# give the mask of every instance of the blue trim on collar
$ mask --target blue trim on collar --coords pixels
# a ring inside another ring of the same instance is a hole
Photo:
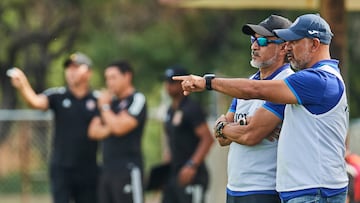
[[[271,80],[277,75],[285,69],[290,68],[290,64],[287,63],[285,64],[272,73],[271,75],[263,79],[264,80]],[[261,80],[260,77],[260,71],[258,71],[250,78],[253,80]]]

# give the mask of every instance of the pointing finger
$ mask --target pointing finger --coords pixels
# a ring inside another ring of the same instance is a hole
[[[173,76],[172,78],[173,80],[182,81],[188,79],[189,76],[187,75],[183,75],[185,76]]]

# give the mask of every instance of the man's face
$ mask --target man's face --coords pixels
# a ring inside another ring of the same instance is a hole
[[[165,81],[165,87],[166,91],[171,98],[177,97],[178,96],[182,94],[183,94],[182,85],[181,87],[181,82],[179,81]]]
[[[90,79],[91,72],[88,66],[84,64],[80,65],[73,63],[71,64],[65,68],[65,79],[68,85],[71,86],[77,86],[84,83],[88,83]]]
[[[129,78],[129,73],[122,73],[118,68],[114,66],[109,66],[111,67],[106,68],[105,73],[105,77],[106,83],[108,90],[112,92],[114,94],[118,94],[122,92],[127,86]]]
[[[299,70],[307,68],[309,68],[309,64],[312,58],[311,52],[311,48],[313,44],[313,39],[308,38],[304,38],[302,39],[288,42],[286,47],[288,54],[287,52],[287,57],[292,67]]]
[[[279,51],[280,53],[280,48],[281,44],[271,43],[271,42],[266,44],[268,45],[264,46],[260,46],[259,42],[257,40],[262,38],[266,38],[266,40],[279,40],[279,38],[275,37],[266,37],[255,34],[255,36],[253,36],[254,41],[251,46],[251,54],[252,58],[250,62],[251,66],[252,66],[256,68],[266,68],[272,65],[278,60],[280,60]],[[280,59],[283,60],[283,58]]]

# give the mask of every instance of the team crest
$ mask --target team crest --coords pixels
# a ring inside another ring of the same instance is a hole
[[[124,100],[120,102],[118,106],[120,110],[125,109],[127,107],[128,103],[128,101],[126,100]]]
[[[70,108],[71,106],[71,100],[67,98],[62,101],[62,106],[65,108]]]
[[[86,101],[86,106],[87,110],[91,111],[95,109],[96,107],[96,102],[94,100],[90,99]]]

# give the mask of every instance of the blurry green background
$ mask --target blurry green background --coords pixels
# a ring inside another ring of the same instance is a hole
[[[256,70],[249,66],[250,52],[250,41],[248,36],[242,34],[241,27],[246,23],[257,23],[272,14],[277,14],[285,16],[294,21],[298,15],[315,11],[299,10],[285,10],[247,9],[243,10],[201,9],[182,8],[171,6],[166,6],[154,0],[0,0],[0,109],[7,109],[27,108],[11,86],[5,73],[8,68],[15,66],[24,70],[36,91],[40,92],[49,87],[64,85],[63,72],[63,63],[66,57],[73,52],[80,51],[90,56],[94,64],[93,70],[92,86],[97,89],[104,87],[103,71],[107,64],[119,59],[126,59],[132,64],[135,70],[135,86],[146,95],[150,109],[150,118],[147,124],[143,142],[146,170],[157,163],[161,162],[162,140],[161,110],[160,106],[167,102],[160,78],[167,66],[175,64],[183,64],[191,73],[202,75],[209,72],[215,72],[218,76],[233,77],[247,77]],[[360,42],[359,38],[360,28],[360,12],[346,12],[347,23],[348,63],[348,89],[350,97],[350,110],[351,118],[356,118],[360,116],[360,70],[357,66],[360,62]],[[20,190],[20,175],[15,173],[0,179],[0,185],[5,181],[14,181],[14,186],[9,189],[0,190],[0,194],[13,191]],[[203,103],[209,110],[209,115],[214,114],[210,110],[213,105],[210,95],[206,92],[193,95]],[[0,145],[6,141],[10,131],[10,127],[2,122],[0,126]],[[219,108],[224,112],[227,108],[229,97],[221,96],[225,100]]]

